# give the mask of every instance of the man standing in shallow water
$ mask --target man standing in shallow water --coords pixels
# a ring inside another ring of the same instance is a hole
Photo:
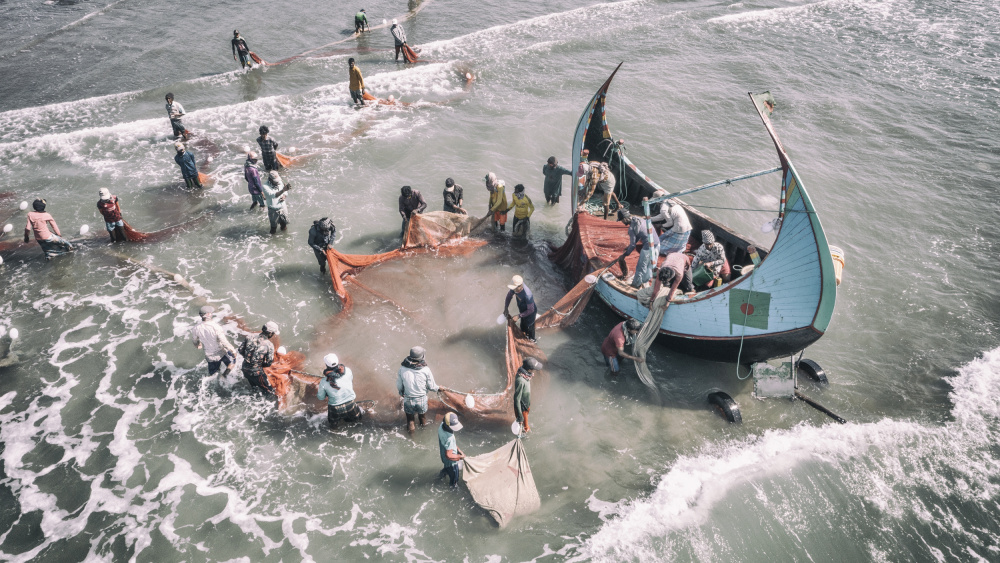
[[[409,356],[403,360],[397,374],[397,390],[404,400],[403,407],[407,422],[407,428],[410,433],[415,431],[415,418],[419,418],[420,427],[426,426],[425,416],[428,409],[427,392],[440,390],[425,360],[425,351],[423,347],[415,346],[410,351]]]
[[[349,72],[349,88],[353,104],[364,105],[364,80],[360,68],[356,66],[354,58],[349,58],[348,62]]]
[[[222,328],[213,320],[212,315],[215,310],[213,306],[207,305],[200,308],[199,313],[202,322],[191,329],[190,334],[193,343],[198,349],[203,349],[208,365],[208,372],[210,376],[217,374],[224,363],[226,368],[224,375],[228,375],[231,370],[235,366],[236,350],[228,340]]]
[[[450,411],[444,417],[438,431],[439,449],[441,460],[444,466],[441,473],[449,476],[451,487],[456,487],[460,477],[460,461],[464,459],[465,455],[458,446],[454,433],[463,428],[456,413]]]
[[[275,351],[270,339],[278,334],[278,325],[272,321],[268,321],[262,328],[260,334],[248,336],[240,346],[239,353],[243,356],[242,373],[252,388],[263,390],[275,395],[275,391],[268,381],[264,368],[271,366],[275,358]]]

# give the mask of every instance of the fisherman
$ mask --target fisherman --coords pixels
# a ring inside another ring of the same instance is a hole
[[[255,140],[260,148],[265,171],[280,170],[282,167],[277,157],[278,142],[273,139],[269,138],[269,127],[265,125],[260,125],[259,130],[260,136]]]
[[[101,188],[99,191],[99,200],[97,203],[97,207],[104,219],[106,228],[110,236],[112,243],[120,241],[124,242],[128,240],[124,230],[124,224],[117,196],[111,195],[107,188]]]
[[[627,275],[627,267],[623,261],[637,246],[641,245],[639,256],[631,284],[633,288],[639,288],[652,278],[653,256],[658,255],[658,240],[652,227],[647,224],[647,218],[639,216],[634,216],[625,209],[619,209],[618,218],[621,223],[628,226],[629,244],[622,255],[617,259],[622,269],[623,277]]]
[[[688,295],[694,295],[695,287],[692,280],[692,271],[688,258],[684,253],[676,252],[667,255],[662,264],[658,272],[658,281],[659,285],[670,288],[670,292],[668,296],[667,303],[671,302],[678,289]],[[655,301],[657,293],[653,293],[651,301]]]
[[[263,196],[262,185],[259,170],[256,165],[259,156],[251,150],[247,155],[247,159],[244,165],[244,176],[248,186],[248,190],[252,198],[252,203],[250,211],[259,205],[262,210],[266,208],[266,204]]]
[[[425,348],[415,345],[410,351],[409,356],[403,360],[397,374],[396,388],[403,399],[403,407],[407,422],[407,428],[410,433],[414,432],[416,428],[415,417],[419,422],[420,427],[426,426],[425,416],[428,409],[427,391],[439,391],[432,373],[425,360]]]
[[[562,176],[567,175],[572,176],[572,172],[564,167],[558,165],[558,161],[555,156],[550,156],[547,161],[547,165],[543,165],[542,172],[545,178],[543,190],[547,203],[554,204],[558,203],[562,190]]]
[[[180,118],[185,115],[185,111],[183,107],[180,103],[174,101],[174,97],[173,93],[167,93],[165,97],[166,103],[166,108],[175,138],[179,137],[184,141],[188,141],[188,133]]]
[[[512,233],[515,237],[522,238],[527,238],[528,233],[530,226],[530,216],[533,214],[534,206],[531,200],[525,193],[525,188],[523,184],[517,184],[514,188],[511,203],[514,210],[514,217],[512,227]]]
[[[282,231],[286,230],[288,224],[286,198],[284,194],[292,188],[291,183],[284,185],[277,170],[271,170],[269,173],[268,183],[262,186],[268,212],[268,217],[270,224],[270,234],[275,234],[279,223]]]
[[[399,55],[403,50],[403,46],[407,43],[405,31],[398,23],[396,19],[393,19],[390,31],[394,39],[395,45],[395,59],[398,63]],[[404,61],[406,60],[406,56],[404,52]]]
[[[279,334],[278,325],[272,321],[268,321],[263,326],[259,334],[247,336],[239,348],[239,353],[243,356],[242,373],[252,388],[263,390],[274,394],[275,390],[268,381],[264,368],[271,366],[275,358],[275,349],[270,339]]]
[[[234,30],[234,35],[231,41],[234,60],[237,60],[237,54],[239,57],[239,61],[241,64],[241,68],[245,68],[249,65],[252,69],[254,63],[250,57],[250,51],[245,40],[240,34],[238,30]]]
[[[207,305],[200,308],[199,313],[202,322],[192,328],[190,332],[191,339],[196,348],[203,349],[208,365],[209,377],[219,372],[223,363],[226,367],[223,376],[227,376],[235,366],[236,356],[236,350],[228,340],[222,328],[213,319],[212,315],[215,310],[213,306]]]
[[[419,190],[415,190],[408,186],[401,187],[401,194],[398,200],[398,210],[403,220],[402,222],[401,237],[405,239],[410,218],[413,213],[419,214],[424,212],[427,205],[422,195]]]
[[[512,318],[508,310],[512,298],[516,298],[516,301],[519,312],[518,316],[520,320],[520,329],[530,341],[535,341],[535,323],[537,311],[532,292],[524,283],[522,276],[516,274],[512,279],[512,283],[507,286],[509,290],[506,297],[503,314],[509,322]]]
[[[336,227],[332,221],[327,216],[313,222],[308,234],[308,244],[313,250],[318,261],[321,273],[326,273],[327,259],[327,250],[333,246],[336,234]]]
[[[524,359],[522,366],[517,370],[514,389],[514,406],[516,421],[521,424],[524,432],[530,432],[528,417],[530,409],[530,382],[536,371],[542,369],[542,364],[535,358],[529,357]]]
[[[179,165],[187,188],[192,189],[196,187],[200,189],[203,188],[196,165],[195,158],[192,152],[186,150],[185,145],[179,141],[175,143],[176,153],[174,157],[175,162]]]
[[[623,206],[615,193],[616,179],[607,163],[601,162],[591,164],[590,176],[585,186],[587,190],[586,196],[581,199],[581,205],[587,202],[597,190],[603,192],[603,204],[604,214],[603,218],[606,219],[610,210],[610,204],[612,199],[614,199],[619,209]]]
[[[611,374],[617,376],[620,371],[620,358],[626,358],[636,362],[644,362],[642,358],[625,353],[625,345],[633,343],[641,327],[641,323],[636,319],[630,318],[617,324],[603,341],[601,347],[601,352],[605,359],[606,365],[610,368]]]
[[[24,243],[30,243],[29,234],[33,232],[35,239],[43,251],[46,259],[50,260],[54,257],[75,250],[74,246],[68,241],[61,237],[61,233],[55,220],[49,213],[45,212],[46,206],[46,199],[35,199],[32,204],[33,211],[27,214],[27,220],[24,232]]]
[[[662,220],[661,227],[659,254],[663,256],[676,252],[685,252],[692,229],[691,224],[686,212],[680,204],[667,200],[662,203],[659,214],[651,218],[655,226],[658,220]]]
[[[348,62],[349,70],[349,88],[353,104],[359,105],[365,105],[364,96],[364,88],[365,90],[364,80],[360,68],[356,66],[354,58],[349,58]]]
[[[466,215],[469,213],[463,207],[463,189],[460,185],[456,185],[452,178],[447,178],[445,182],[445,188],[443,193],[444,205],[444,211]]]
[[[578,177],[585,178],[589,176],[591,170],[591,166],[589,162],[589,150],[584,148],[581,152],[581,158],[577,173]]]
[[[712,231],[706,229],[701,231],[703,244],[697,250],[691,265],[692,277],[697,279],[696,286],[703,284],[710,288],[720,286],[730,280],[731,273],[723,245],[717,241]],[[697,275],[700,266],[704,266],[704,275]],[[701,278],[705,277],[710,279],[706,282]]]
[[[489,172],[485,177],[486,187],[490,194],[489,203],[489,212],[493,214],[493,226],[494,232],[498,227],[501,232],[505,231],[505,225],[509,208],[505,193],[505,188],[503,180],[498,180],[496,176],[493,172]]]
[[[362,8],[355,16],[355,34],[360,34],[366,30],[370,31],[366,14],[366,10]]]
[[[463,428],[456,413],[448,412],[444,417],[438,431],[440,457],[444,467],[441,474],[449,476],[451,488],[457,487],[460,476],[461,467],[459,462],[465,458],[465,454],[458,446],[454,433]]]
[[[355,402],[356,394],[353,388],[353,374],[351,369],[340,363],[337,355],[332,353],[324,357],[325,368],[323,372],[324,378],[319,382],[317,396],[318,400],[328,399],[327,415],[330,426],[335,429],[338,425],[338,421],[355,422],[360,421],[364,413],[360,406]]]

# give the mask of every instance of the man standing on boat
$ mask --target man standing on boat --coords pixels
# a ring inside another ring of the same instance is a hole
[[[612,375],[618,376],[620,369],[620,358],[626,358],[636,362],[641,362],[644,360],[637,356],[630,355],[625,352],[625,346],[633,342],[641,327],[641,323],[637,319],[632,318],[617,324],[603,341],[601,347],[601,351],[606,361],[606,365],[610,368]]]
[[[558,165],[558,161],[555,156],[550,156],[547,161],[547,165],[543,165],[542,172],[545,177],[543,190],[547,203],[554,204],[558,203],[562,188],[562,176],[567,175],[572,176],[572,171]]]
[[[658,255],[658,240],[648,218],[632,216],[627,210],[621,209],[618,213],[619,221],[629,227],[629,245],[618,260],[620,263],[624,263],[624,258],[630,255],[637,246],[641,245],[639,257],[631,284],[632,288],[639,288],[652,278],[653,256]],[[622,267],[623,276],[627,270]]]
[[[529,340],[535,341],[535,323],[537,311],[532,292],[524,283],[522,276],[516,275],[512,279],[512,283],[507,286],[509,290],[506,297],[503,314],[509,322],[513,318],[508,310],[512,298],[516,298],[516,302],[519,310],[518,318],[520,319],[520,329]]]
[[[685,251],[692,229],[691,224],[686,212],[680,204],[669,201],[663,201],[658,214],[650,218],[655,227],[658,223],[661,229],[659,254],[663,256],[672,253]],[[659,197],[654,193],[654,197]]]

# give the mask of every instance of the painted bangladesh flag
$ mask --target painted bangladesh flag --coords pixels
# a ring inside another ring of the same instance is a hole
[[[738,289],[732,289],[729,293],[729,305],[730,333],[733,333],[733,325],[741,325],[754,328],[768,329],[769,310],[771,297],[770,293],[762,292],[754,292]]]

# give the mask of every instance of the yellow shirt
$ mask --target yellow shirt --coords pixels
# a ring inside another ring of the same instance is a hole
[[[349,76],[350,80],[349,89],[355,91],[364,89],[364,83],[362,75],[360,70],[358,66],[354,66],[353,68],[349,69]]]
[[[498,186],[495,192],[491,192],[489,201],[490,205],[490,212],[506,212],[509,207],[507,203],[504,186]]]
[[[512,197],[512,205],[515,210],[514,218],[523,219],[530,217],[534,210],[533,204],[529,197],[525,194],[519,195],[515,193]]]

